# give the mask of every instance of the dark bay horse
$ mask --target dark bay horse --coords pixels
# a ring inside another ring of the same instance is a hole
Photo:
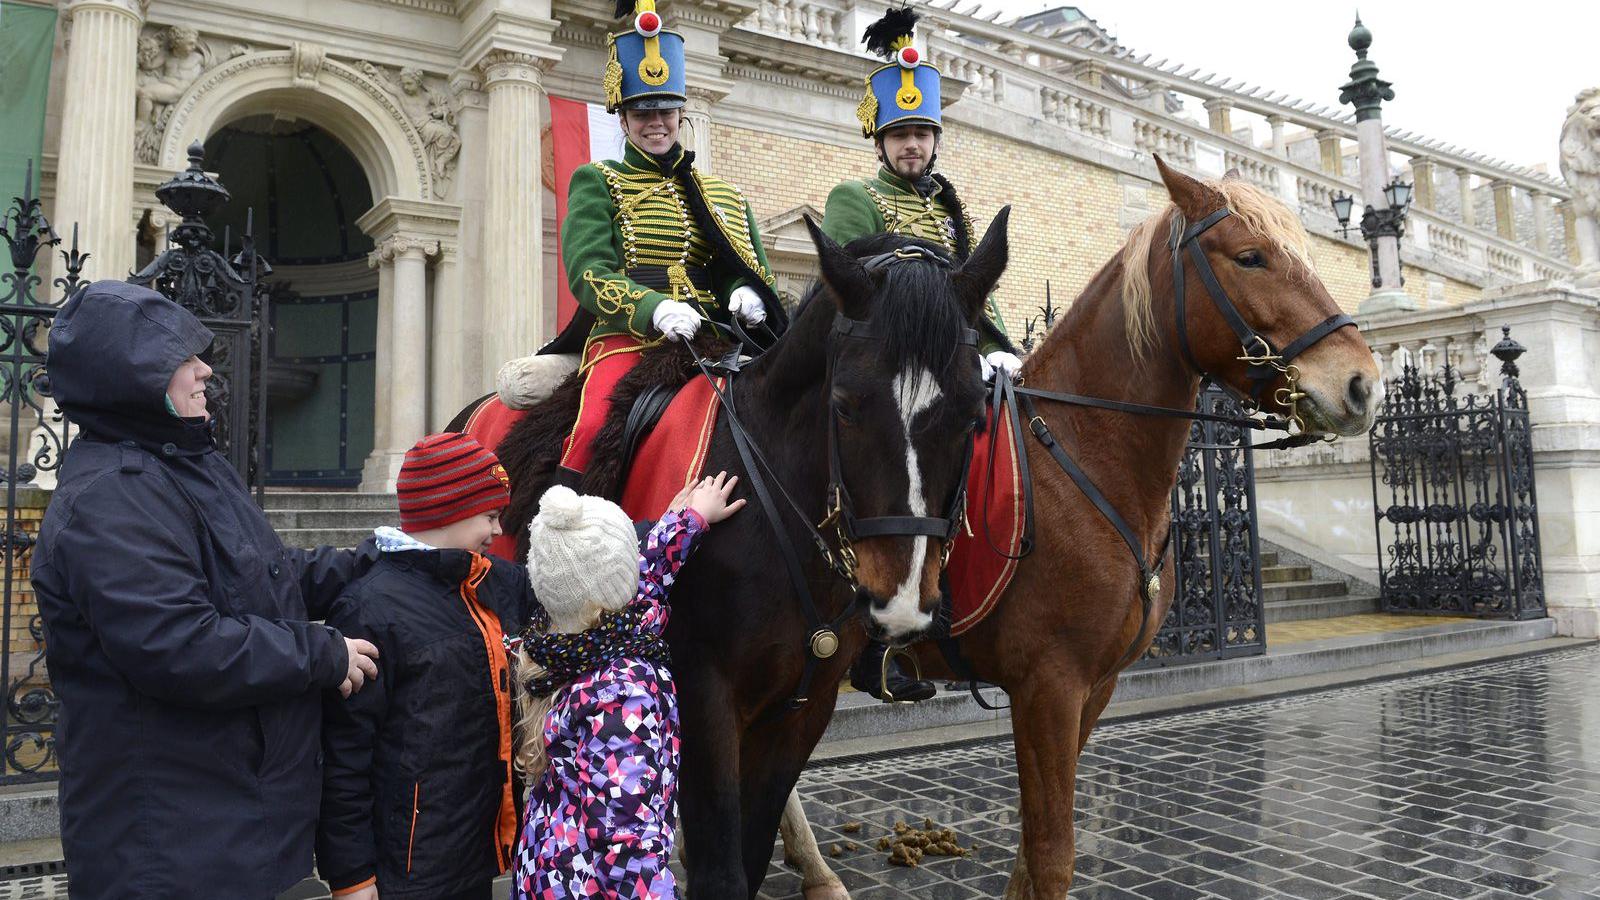
[[[968,438],[982,420],[984,395],[973,329],[1008,260],[1004,209],[968,260],[954,264],[927,243],[893,235],[872,235],[841,249],[808,220],[819,258],[821,280],[804,298],[786,334],[731,382],[731,402],[746,433],[771,465],[769,483],[795,499],[799,516],[781,504],[776,522],[752,499],[747,511],[712,531],[673,587],[669,639],[680,700],[682,755],[680,807],[689,893],[697,900],[747,900],[763,880],[786,800],[832,713],[840,680],[877,620],[910,623],[938,599],[943,539],[895,532],[853,540],[852,581],[840,577],[812,541],[812,524],[822,521],[835,479],[860,519],[950,517],[967,463]],[[554,450],[565,431],[551,428],[576,410],[570,382],[513,428],[498,448],[514,485],[506,529],[523,530],[549,480]],[[816,662],[805,703],[793,708],[813,629],[785,572],[775,528],[800,552],[804,583],[825,621],[858,604],[874,612],[840,629],[838,652]],[[752,484],[724,412],[709,446],[703,471],[739,474],[742,495],[750,496]]]
[[[1175,581],[1169,556],[1154,564],[1169,527],[1171,494],[1190,422],[1041,400],[1035,404],[1042,421],[1126,520],[1162,579],[1147,615],[1140,596],[1142,578],[1127,544],[1032,434],[1024,438],[1034,480],[1037,539],[992,615],[959,638],[960,651],[978,677],[1008,691],[1020,785],[1023,837],[1006,898],[1066,898],[1074,867],[1073,803],[1077,759],[1125,664],[1143,654],[1170,607]],[[1100,270],[1020,371],[1028,388],[1193,410],[1203,371],[1247,395],[1251,389],[1246,353],[1187,248],[1179,258],[1187,291],[1181,320],[1175,300],[1174,243],[1190,230],[1217,284],[1250,329],[1286,352],[1303,336],[1315,337],[1293,361],[1298,377],[1298,409],[1309,431],[1353,437],[1369,429],[1383,393],[1377,365],[1356,327],[1337,324],[1340,311],[1311,268],[1308,237],[1294,212],[1260,189],[1233,178],[1203,184],[1156,162],[1173,204],[1135,230],[1124,249]],[[896,640],[912,640],[931,621],[932,603],[923,605],[921,623],[879,618]],[[915,647],[925,674],[955,677],[938,648],[926,642]],[[1275,390],[1286,386],[1281,375],[1266,387],[1264,411],[1273,411]],[[791,813],[785,832],[803,827]],[[819,857],[807,861],[809,870],[826,864]]]

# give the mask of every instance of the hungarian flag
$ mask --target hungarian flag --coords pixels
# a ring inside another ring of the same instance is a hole
[[[624,138],[617,116],[606,112],[603,105],[551,96],[550,104],[551,187],[556,197],[558,271],[556,280],[558,295],[558,327],[564,327],[578,307],[567,283],[559,242],[559,224],[565,221],[568,202],[568,190],[572,173],[580,166],[595,160],[620,159],[623,153]]]

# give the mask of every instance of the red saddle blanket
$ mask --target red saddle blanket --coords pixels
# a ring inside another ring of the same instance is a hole
[[[1015,445],[1011,438],[1011,412],[1002,409],[999,422],[991,421],[988,428],[977,436],[969,474],[966,519],[952,548],[947,571],[951,592],[951,636],[959,636],[991,613],[1016,572],[1017,560],[1008,558],[1020,554],[1025,512]],[[989,470],[991,454],[996,454],[992,479]]]
[[[1024,513],[1015,446],[1010,439],[1010,413],[1003,411],[1001,419],[976,437],[969,476],[966,520],[951,551],[948,571],[952,597],[951,635],[960,635],[992,612],[1016,571],[1017,561],[1006,557],[1020,553]],[[682,485],[704,474],[705,461],[721,405],[710,384],[703,378],[693,378],[678,392],[653,430],[640,445],[631,464],[620,505],[635,521],[659,519]],[[507,408],[493,395],[473,413],[464,429],[484,446],[494,448],[525,412]],[[514,558],[517,535],[506,534],[497,539],[489,552],[507,559]],[[992,478],[989,472],[990,453],[998,453]]]

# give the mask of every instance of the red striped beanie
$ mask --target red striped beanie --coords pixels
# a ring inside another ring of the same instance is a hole
[[[397,484],[401,529],[409,533],[438,528],[480,514],[503,508],[509,503],[509,477],[495,455],[481,446],[473,437],[458,433],[442,433],[425,437],[406,453]]]

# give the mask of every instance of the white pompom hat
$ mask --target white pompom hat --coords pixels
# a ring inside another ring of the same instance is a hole
[[[548,611],[552,632],[575,633],[590,627],[599,612],[620,610],[636,597],[639,577],[638,541],[633,523],[620,507],[602,498],[578,494],[564,486],[554,486],[541,497],[539,511],[530,524],[528,563],[530,582],[539,603]]]

